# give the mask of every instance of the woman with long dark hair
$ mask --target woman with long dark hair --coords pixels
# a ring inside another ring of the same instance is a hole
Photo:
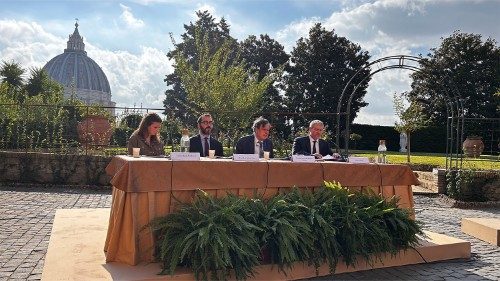
[[[129,154],[132,155],[133,148],[140,148],[140,154],[150,156],[164,155],[164,146],[162,140],[161,142],[159,131],[160,131],[162,119],[155,113],[148,113],[142,119],[138,129],[134,131],[129,140],[127,145]]]

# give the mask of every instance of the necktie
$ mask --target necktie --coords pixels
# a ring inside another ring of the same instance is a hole
[[[208,156],[209,154],[209,148],[208,137],[205,137],[204,140],[204,156]]]
[[[315,154],[316,152],[316,140],[314,140],[313,143],[312,154]]]
[[[264,154],[263,147],[263,145],[261,141],[258,141],[259,149],[259,157],[262,158],[263,158]]]

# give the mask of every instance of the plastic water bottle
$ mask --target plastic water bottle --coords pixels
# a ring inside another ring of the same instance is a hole
[[[182,136],[180,140],[180,151],[183,152],[189,152],[190,143],[189,136],[189,132],[187,129],[183,129],[182,132]]]
[[[377,159],[377,163],[380,163],[385,164],[386,162],[386,153],[387,149],[385,144],[385,140],[379,140],[379,145],[377,151],[378,149]]]

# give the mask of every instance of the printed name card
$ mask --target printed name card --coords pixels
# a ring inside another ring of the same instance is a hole
[[[200,161],[200,153],[198,152],[172,152],[170,156],[172,161]]]
[[[295,162],[310,163],[315,162],[315,156],[309,155],[292,155],[292,161]]]
[[[257,154],[233,154],[233,161],[248,162],[258,162],[259,160],[259,155]]]
[[[352,156],[348,157],[348,162],[351,163],[369,163],[369,158],[367,157],[359,157]]]

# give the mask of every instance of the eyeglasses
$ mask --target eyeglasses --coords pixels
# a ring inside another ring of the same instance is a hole
[[[208,125],[212,125],[213,123],[213,121],[201,121],[200,124]]]

